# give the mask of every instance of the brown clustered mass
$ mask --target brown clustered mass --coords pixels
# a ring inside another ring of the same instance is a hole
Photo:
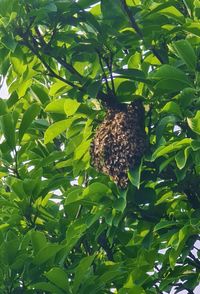
[[[118,186],[123,189],[127,188],[128,182],[128,177],[127,173],[130,168],[134,168],[134,166],[140,162],[141,158],[144,154],[147,143],[144,122],[145,119],[144,108],[141,100],[137,100],[128,105],[123,104],[119,105],[113,105],[107,108],[107,113],[103,121],[98,127],[90,148],[91,160],[91,165],[97,169],[97,170],[109,175]]]

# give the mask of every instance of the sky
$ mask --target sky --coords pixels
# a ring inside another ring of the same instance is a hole
[[[1,98],[5,99],[8,98],[9,94],[8,95],[8,91],[5,81],[2,86],[1,88],[0,86],[0,98]]]

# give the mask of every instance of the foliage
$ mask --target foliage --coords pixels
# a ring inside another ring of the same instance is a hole
[[[158,0],[29,0],[0,0],[0,72],[9,87],[9,99],[0,101],[0,293],[112,293],[163,293],[175,287],[177,293],[183,289],[192,294],[199,281],[200,263],[196,255],[198,247],[194,253],[195,243],[199,240],[200,226],[199,214],[200,210],[200,102],[199,98],[200,80],[199,70],[200,42],[200,1]],[[103,105],[106,101],[130,102],[137,98],[143,99],[146,111],[146,131],[150,144],[139,168],[132,169],[129,174],[130,182],[128,190],[121,190],[106,176],[95,171],[90,165],[89,146],[96,127],[102,120],[105,113]]]

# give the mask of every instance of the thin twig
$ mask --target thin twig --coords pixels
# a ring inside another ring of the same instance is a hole
[[[114,95],[115,97],[116,92],[115,94],[115,89],[113,75],[112,69],[113,65],[113,56],[111,52],[110,54],[110,60],[106,59],[105,60],[107,67],[108,67],[111,81],[112,89]]]
[[[111,90],[109,85],[107,76],[104,68],[101,56],[99,52],[96,53],[98,53],[99,61],[103,74],[103,76],[105,80],[107,91],[109,93],[111,93]]]
[[[143,34],[141,30],[136,22],[136,21],[131,11],[127,5],[126,2],[126,0],[121,0],[121,4],[123,8],[129,19],[130,23],[132,27],[136,32],[141,39],[143,40],[144,38]],[[150,49],[151,51],[157,58],[161,63],[164,63],[164,61],[162,57],[158,51],[155,47],[151,47]]]
[[[38,51],[29,43],[27,39],[25,40],[24,38],[24,43],[32,52],[33,53],[35,54],[42,63],[45,66],[49,73],[49,76],[56,78],[63,82],[80,91],[83,91],[82,87],[81,87],[77,85],[76,85],[70,81],[66,80],[66,79],[58,75],[49,65],[42,57]],[[35,41],[34,39],[31,41]]]
[[[143,38],[143,34],[141,30],[137,24],[134,17],[133,16],[131,12],[126,3],[126,0],[121,0],[121,2],[122,6],[128,17],[133,28],[141,38]]]

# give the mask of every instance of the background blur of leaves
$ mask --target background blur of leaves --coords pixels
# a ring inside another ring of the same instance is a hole
[[[198,258],[200,252],[196,247],[200,231],[200,101],[199,94],[200,84],[199,65],[200,45],[200,0],[186,0],[180,1],[126,0],[29,0],[0,0],[0,73],[3,81],[6,77],[9,94],[8,100],[0,99],[0,293],[112,293],[148,294],[169,292],[174,287],[177,293],[182,290],[192,291],[199,283],[200,262]],[[103,119],[105,113],[100,101],[114,97],[119,102],[131,102],[137,97],[143,99],[146,111],[146,131],[151,144],[139,170],[133,170],[129,175],[131,182],[127,191],[120,191],[108,177],[95,171],[90,165],[89,148],[95,128]]]

